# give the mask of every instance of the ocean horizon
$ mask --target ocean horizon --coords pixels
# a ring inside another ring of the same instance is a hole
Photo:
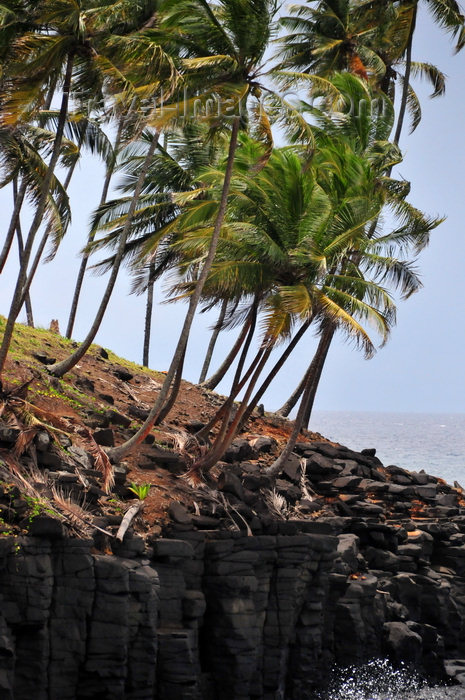
[[[376,448],[376,454],[385,466],[392,464],[414,471],[424,470],[428,473],[444,479],[449,483],[456,481],[465,486],[465,413],[376,412],[364,411],[314,411],[310,423],[309,430],[320,433],[326,438],[358,451],[367,448]]]

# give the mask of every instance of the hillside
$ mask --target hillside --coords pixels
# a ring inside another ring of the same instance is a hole
[[[19,436],[13,431],[8,442],[6,429],[22,427],[28,446],[20,457],[25,476],[37,466],[42,469],[63,471],[63,463],[75,461],[74,448],[81,450],[93,460],[94,441],[101,446],[119,444],[137,430],[155,400],[163,378],[162,374],[132,363],[99,346],[94,346],[73,371],[60,380],[47,374],[47,365],[64,358],[77,344],[51,331],[31,328],[18,323],[4,377],[3,396],[6,403],[2,418],[5,423],[2,433],[3,458],[14,453],[13,439]],[[225,397],[183,381],[178,399],[169,416],[117,470],[115,486],[109,494],[101,493],[92,508],[100,517],[103,512],[114,517],[114,522],[136,495],[127,488],[131,484],[152,486],[144,502],[143,520],[139,519],[137,529],[147,532],[166,524],[170,504],[177,501],[190,506],[199,496],[198,489],[193,489],[183,476],[196,451],[181,454],[187,438],[212,416]],[[286,441],[290,428],[290,422],[271,415],[260,416],[253,416],[242,437],[252,442],[258,438],[270,438],[271,451],[267,448],[249,456],[251,464],[259,469],[269,464]],[[222,472],[222,463],[211,472],[211,482],[202,490],[210,492]],[[95,488],[102,487],[103,476],[91,469],[90,477]],[[90,508],[88,487],[78,494],[77,503],[86,501],[86,507]],[[43,482],[39,490],[45,504],[53,496]],[[60,459],[45,458],[41,446],[50,442],[51,453]],[[22,530],[15,518],[5,530],[18,533]],[[320,435],[307,433],[305,439],[323,440]],[[14,476],[15,467],[11,467],[2,477]],[[62,475],[61,486],[74,482]],[[25,409],[31,417],[20,415]],[[1,318],[0,332],[4,322]]]
[[[190,529],[242,530],[259,535],[275,521],[325,520],[334,516],[374,518],[381,521],[446,517],[465,505],[460,488],[449,487],[443,480],[421,473],[416,476],[397,466],[383,467],[372,448],[359,453],[329,442],[319,434],[305,432],[279,478],[272,478],[264,472],[285,445],[292,423],[273,414],[253,415],[246,428],[200,484],[192,485],[185,475],[189,467],[207,446],[195,440],[195,432],[204,425],[226,398],[185,381],[172,412],[123,463],[111,465],[104,449],[125,440],[140,427],[158,393],[163,375],[127,361],[96,345],[63,380],[49,376],[47,365],[66,356],[73,343],[52,332],[18,325],[5,375],[0,433],[0,475],[3,485],[1,530],[5,535],[34,533],[43,519],[46,527],[63,529],[79,536],[93,536],[97,548],[110,552],[123,516],[134,505],[141,507],[129,530],[145,538]]]
[[[285,442],[291,423],[272,415],[256,416],[202,482],[193,487],[184,475],[201,448],[192,435],[222,402],[222,397],[185,382],[174,411],[124,463],[110,464],[103,447],[124,440],[138,427],[158,392],[162,375],[130,363],[96,346],[64,381],[50,377],[46,364],[65,355],[71,344],[54,333],[18,326],[2,390],[0,439],[0,673],[4,673],[7,699],[45,698],[176,698],[180,700],[264,700],[279,693],[292,700],[309,700],[331,678],[331,668],[358,665],[375,656],[413,665],[417,672],[434,681],[465,682],[465,502],[460,485],[451,486],[424,471],[410,472],[395,465],[383,466],[372,447],[359,453],[314,434],[304,434],[277,479],[265,472]]]

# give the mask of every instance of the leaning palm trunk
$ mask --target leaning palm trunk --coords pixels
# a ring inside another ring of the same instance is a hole
[[[192,466],[188,474],[189,477],[198,478],[200,472],[211,469],[223,455],[234,439],[239,429],[251,395],[254,388],[273,348],[272,344],[260,349],[252,363],[253,373],[244,396],[231,422],[231,411],[223,418],[223,422],[212,449],[200,460]]]
[[[302,428],[304,419],[308,408],[309,402],[313,400],[321,371],[325,360],[336,328],[332,324],[328,324],[323,331],[318,347],[307,374],[307,382],[303,394],[292,432],[284,449],[279,456],[271,466],[267,468],[266,472],[273,476],[277,476],[285,465],[290,456],[293,451],[299,435]],[[319,375],[316,375],[319,367]]]
[[[158,425],[167,417],[171,410],[176,400],[179,390],[181,383],[186,351],[186,347],[177,370],[172,386],[171,392],[169,397],[165,404],[161,410],[154,424],[154,425]]]
[[[325,352],[320,353],[317,357],[316,361],[315,372],[313,378],[311,390],[306,403],[306,409],[304,413],[302,425],[303,428],[308,429],[309,424],[313,408],[314,402],[321,378],[322,373],[326,360],[334,335],[334,332],[333,335],[327,339],[325,347]]]
[[[65,374],[77,364],[87,351],[92,343],[99,329],[110,300],[120,267],[124,256],[127,239],[129,235],[133,218],[137,207],[147,173],[151,164],[153,155],[158,145],[159,134],[157,131],[153,138],[143,164],[138,178],[133,196],[120,237],[110,276],[101,302],[91,328],[85,339],[74,353],[64,360],[49,367],[49,372],[55,376],[61,377]]]
[[[149,270],[147,290],[147,297],[145,319],[144,330],[143,353],[143,367],[149,367],[149,356],[150,348],[151,330],[153,309],[154,289],[154,281],[153,276],[155,268],[155,264],[151,264]]]
[[[80,295],[89,257],[89,246],[93,241],[96,233],[93,229],[88,236],[87,244],[78,273],[74,292],[65,337],[71,339],[74,326]],[[116,163],[116,158],[121,140],[124,121],[121,119],[119,123],[118,130],[115,140],[113,151],[114,157],[111,163],[107,169],[103,185],[99,206],[102,206],[106,202],[111,181]]]
[[[174,355],[157,399],[145,422],[135,435],[120,446],[109,450],[110,457],[114,460],[119,460],[136,446],[142,442],[151,430],[164,404],[173,380],[186,348],[191,328],[199,301],[206,281],[215,257],[221,230],[226,213],[228,199],[239,132],[240,118],[236,116],[233,122],[226,169],[219,208],[207,256],[203,265],[195,288],[190,298],[188,309]]]
[[[50,224],[46,229],[39,244],[31,266],[29,270],[23,291],[22,303],[26,303],[26,298],[29,294],[30,288],[35,275],[46,245],[50,236],[52,228]],[[77,162],[76,159],[69,169],[63,185],[64,192],[66,192],[68,188],[75,170]],[[64,193],[60,195],[60,205],[62,204],[65,197]]]
[[[248,333],[235,373],[230,391],[228,397],[216,412],[210,420],[195,436],[199,439],[206,439],[213,428],[219,421],[230,414],[235,398],[245,385],[253,371],[258,358],[263,350],[259,349],[259,354],[255,356],[246,373],[242,376],[243,369],[253,336],[255,332],[257,316],[258,302],[258,296],[256,296],[252,307],[245,325],[248,329]]]
[[[27,237],[23,253],[23,258],[13,296],[0,351],[0,377],[3,372],[13,333],[16,319],[21,309],[24,285],[26,281],[27,270],[36,234],[42,222],[45,210],[54,171],[57,166],[68,112],[69,98],[73,67],[74,55],[72,52],[68,57],[63,89],[60,110],[53,148],[49,164],[42,183],[41,192],[34,217]]]
[[[250,402],[244,415],[241,422],[241,428],[245,425],[251,416],[253,411],[286,361],[311,324],[311,320],[304,323],[279,358],[268,374],[258,390]]]
[[[406,52],[406,63],[403,87],[398,119],[394,140],[394,144],[398,146],[403,126],[407,106],[411,71],[413,37],[415,29],[417,12],[417,7],[415,6],[412,16],[412,22]]]
[[[12,215],[2,250],[0,254],[0,273],[2,272],[10,251],[19,218],[20,213],[26,192],[27,188],[26,179],[24,178],[18,190],[14,196],[14,206]]]
[[[24,252],[24,244],[21,225],[20,217],[19,215],[17,219],[16,230],[17,240],[18,244],[19,262],[20,266],[22,263],[22,259]],[[24,301],[26,312],[27,326],[34,328],[34,323],[33,314],[31,301],[29,292],[26,292],[24,299]],[[14,177],[13,184],[13,189],[14,199],[15,203],[18,195],[17,183],[17,179]]]
[[[213,391],[229,370],[247,336],[249,328],[249,321],[243,327],[238,337],[231,350],[217,371],[208,379],[202,384],[203,387]]]
[[[307,382],[307,375],[309,370],[307,370],[304,375],[302,379],[294,391],[282,407],[276,413],[284,417],[288,417],[290,413],[300,398],[303,392]]]
[[[220,331],[222,330],[226,314],[228,303],[228,299],[224,299],[222,303],[219,316],[214,328],[207,350],[198,383],[201,384],[205,381],[212,357]]]

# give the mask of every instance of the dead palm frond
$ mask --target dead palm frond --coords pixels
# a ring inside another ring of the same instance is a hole
[[[52,493],[55,504],[59,510],[66,518],[67,524],[71,525],[76,532],[81,536],[88,537],[92,534],[92,530],[96,527],[92,523],[93,516],[88,510],[86,506],[85,499],[80,504],[73,500],[69,495],[65,495],[62,489],[53,484],[52,487]],[[110,534],[103,530],[106,535]]]
[[[291,514],[291,509],[287,501],[283,495],[275,489],[263,491],[264,500],[270,512],[282,520],[288,520]]]
[[[83,426],[78,429],[77,431],[80,436],[84,438],[86,447],[92,456],[93,457],[96,469],[102,473],[103,479],[103,490],[108,494],[114,484],[114,474],[112,465],[108,456],[102,448],[95,440],[91,432],[87,427]]]
[[[15,458],[21,457],[24,453],[30,446],[32,442],[38,431],[38,427],[34,426],[21,430],[16,441],[12,451]]]

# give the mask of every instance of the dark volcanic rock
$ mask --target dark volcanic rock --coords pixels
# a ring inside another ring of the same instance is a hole
[[[41,352],[35,352],[31,355],[41,363],[45,365],[52,365],[56,363],[56,358],[51,357]]]
[[[93,435],[94,440],[98,444],[102,446],[113,447],[115,443],[114,438],[114,434],[113,430],[109,428],[104,429],[95,431]]]
[[[256,455],[254,449],[248,441],[244,439],[236,439],[230,446],[226,451],[223,456],[224,461],[230,463],[243,461],[252,458]]]

